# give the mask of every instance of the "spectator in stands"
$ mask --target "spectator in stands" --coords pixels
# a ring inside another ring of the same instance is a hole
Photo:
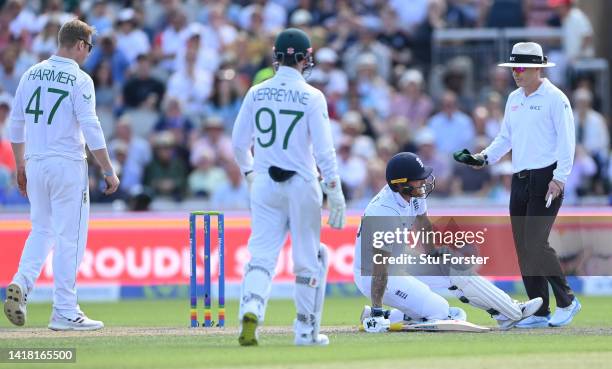
[[[511,84],[511,74],[504,68],[496,66],[493,66],[490,71],[489,76],[489,83],[484,86],[480,91],[479,95],[479,99],[481,103],[486,102],[487,98],[494,92],[499,94],[501,98],[501,103],[505,105],[508,95],[513,91],[513,87]]]
[[[189,192],[196,197],[201,197],[210,198],[215,191],[227,182],[227,178],[225,172],[219,166],[215,166],[215,154],[210,147],[202,147],[192,154],[192,164],[194,168],[188,178],[188,182]]]
[[[430,119],[428,125],[432,130],[436,139],[436,149],[442,153],[449,155],[456,151],[461,150],[465,148],[472,149],[475,135],[473,124],[469,116],[459,110],[457,106],[457,98],[455,93],[451,91],[446,91],[442,98],[442,109]]]
[[[58,19],[53,17],[47,18],[47,20],[42,32],[39,33],[34,39],[32,45],[32,52],[37,56],[38,60],[42,60],[46,59],[57,51],[57,38],[59,31],[60,27],[60,23]]]
[[[9,93],[5,91],[1,91],[1,84],[0,87],[0,135],[5,136],[3,137],[8,137],[8,119],[10,112],[13,96],[9,94]]]
[[[344,114],[340,123],[341,132],[336,131],[337,136],[334,142],[338,147],[343,136],[348,137],[350,142],[352,154],[360,157],[365,160],[369,160],[370,157],[376,153],[375,144],[371,136],[365,134],[366,127],[362,115],[356,111],[350,111]]]
[[[99,39],[99,45],[95,45],[90,55],[86,60],[83,66],[84,70],[91,74],[97,68],[99,64],[105,61],[110,63],[114,84],[123,84],[127,76],[126,76],[129,66],[128,58],[116,46],[116,42],[115,35],[111,32],[106,33],[101,33]]]
[[[592,177],[597,173],[597,164],[581,144],[577,144],[576,148],[573,166],[564,187],[564,203],[570,204],[574,204],[578,203],[578,198],[584,196],[587,192],[591,182]]]
[[[167,132],[160,132],[155,135],[153,139],[153,159],[146,167],[144,173],[144,185],[148,187],[155,195],[168,196],[172,198],[176,201],[181,201],[184,197],[186,193],[186,189],[188,170],[181,160],[175,160],[175,145],[173,133]]]
[[[93,4],[91,10],[91,14],[87,18],[87,23],[93,26],[96,30],[96,34],[105,34],[110,31],[112,31],[113,23],[112,19],[109,15],[108,9],[107,2],[103,0],[95,0]]]
[[[494,0],[490,2],[484,2],[488,6],[483,10],[486,19],[485,26],[491,28],[521,28],[525,26],[525,13],[523,10],[523,0]]]
[[[474,110],[472,113],[472,117],[474,124],[475,132],[476,136],[483,136],[493,140],[497,134],[499,130],[499,126],[498,122],[492,119],[491,115],[488,110],[485,106],[479,105]]]
[[[409,123],[407,119],[403,117],[395,117],[387,121],[389,126],[387,132],[393,140],[398,148],[399,152],[416,152],[416,147],[414,143],[414,135],[416,132],[415,130],[411,130]]]
[[[389,117],[391,93],[390,87],[382,76],[378,74],[377,61],[376,56],[372,54],[360,54],[357,59],[357,74],[355,82],[357,91],[360,98],[360,105],[363,110],[373,112],[377,117],[384,118]]]
[[[573,93],[574,107],[574,118],[576,130],[576,143],[582,145],[587,154],[591,156],[597,165],[597,170],[594,178],[595,182],[593,184],[597,193],[607,193],[609,189],[607,170],[610,148],[610,134],[604,117],[599,113],[592,109],[592,94],[587,88],[579,88]]]
[[[355,191],[354,198],[350,206],[356,209],[364,210],[373,197],[386,185],[386,179],[385,175],[386,163],[381,160],[378,157],[374,156],[367,163],[367,175],[364,184]]]
[[[445,89],[455,93],[457,100],[458,107],[462,110],[468,112],[472,110],[475,102],[474,96],[473,79],[473,64],[471,59],[467,57],[458,56],[449,61],[446,69],[443,75],[443,84]]]
[[[591,58],[595,56],[594,37],[593,28],[590,21],[583,11],[576,6],[574,0],[549,0],[548,4],[559,16],[561,20],[562,38],[561,42],[562,46],[561,52],[554,50],[549,53],[550,59],[557,63],[557,68],[550,71],[548,75],[551,81],[561,86],[569,86],[566,76],[571,69],[573,63],[577,60],[583,58]]]
[[[27,38],[32,34],[38,32],[36,19],[36,15],[26,6],[24,0],[10,0],[5,3],[2,13],[5,13],[9,22],[9,29],[11,38],[16,39],[24,37]]]
[[[491,173],[492,177],[491,184],[491,188],[489,192],[488,197],[492,202],[498,205],[504,205],[508,204],[510,200],[512,176],[513,175],[512,164],[510,160],[504,160],[497,163],[491,167]]]
[[[169,72],[175,71],[176,66],[176,59],[177,53],[181,46],[185,41],[185,35],[188,31],[187,26],[187,17],[181,9],[172,10],[168,15],[168,24],[165,28],[156,38],[153,52],[161,62],[161,66]]]
[[[436,180],[436,191],[431,195],[440,196],[447,196],[450,192],[450,188],[452,177],[453,168],[449,155],[442,155],[436,150],[435,143],[435,136],[431,128],[423,127],[417,133],[415,137],[416,152],[423,162],[423,164],[433,168],[433,172]]]
[[[376,144],[377,156],[386,164],[396,153],[400,152],[398,147],[394,140],[389,136],[382,136],[377,140]]]
[[[409,69],[403,73],[399,81],[399,91],[395,92],[392,99],[391,108],[391,116],[402,116],[408,119],[409,128],[415,130],[425,125],[433,110],[433,103],[430,97],[423,92],[423,83],[424,81],[422,73],[416,69]]]
[[[19,70],[17,66],[17,61],[19,54],[19,47],[16,43],[12,43],[3,50],[0,55],[0,84],[4,90],[13,95],[15,94],[20,79],[25,70]]]
[[[243,89],[234,69],[229,68],[222,69],[215,73],[215,78],[213,83],[212,94],[203,108],[205,116],[219,116],[223,122],[225,132],[229,134],[240,109],[243,93]]]
[[[414,0],[410,1],[398,0],[390,0],[389,5],[397,14],[400,20],[401,26],[411,35],[418,27],[420,25],[426,21],[431,1],[427,0]]]
[[[449,0],[447,0],[447,10],[445,18],[447,27],[450,28],[471,28],[475,27],[479,19],[482,5],[482,1]]]
[[[340,141],[340,145],[337,151],[337,157],[338,173],[340,177],[343,188],[343,191],[347,199],[352,199],[355,191],[365,183],[367,173],[366,170],[366,162],[360,157],[352,153],[352,147],[353,139],[349,136],[344,136]]]
[[[106,59],[96,66],[91,76],[94,83],[95,89],[96,104],[97,108],[105,109],[111,111],[112,111],[117,102],[117,96],[119,96],[118,86],[114,82],[111,65]]]
[[[225,133],[223,122],[219,116],[210,116],[205,119],[200,132],[196,132],[192,145],[191,144],[192,150],[190,162],[194,167],[196,164],[196,158],[199,154],[198,152],[204,149],[208,149],[213,152],[215,165],[220,165],[230,160],[233,160],[233,153],[231,141],[231,137]]]
[[[486,99],[486,107],[489,113],[489,118],[487,124],[487,135],[494,135],[489,138],[494,138],[498,134],[503,120],[504,114],[503,108],[504,110],[505,100],[503,103],[501,96],[495,92],[491,92]]]
[[[344,70],[337,67],[338,57],[337,53],[332,49],[328,47],[324,47],[318,50],[315,50],[315,58],[316,66],[313,75],[316,73],[320,73],[323,79],[327,81],[323,89],[327,99],[331,117],[336,117],[336,104],[348,90],[348,78]]]
[[[251,4],[243,7],[240,13],[240,26],[244,29],[254,29],[254,15],[261,17],[262,27],[262,31],[267,32],[272,32],[285,27],[287,19],[287,13],[284,7],[278,4],[274,1],[264,0],[256,0],[251,2]]]
[[[150,42],[148,37],[142,29],[138,28],[135,11],[131,8],[125,8],[120,11],[117,18],[117,24],[118,32],[116,36],[117,44],[117,48],[126,56],[127,60],[130,65],[138,61],[139,56],[150,52],[151,47]]]
[[[309,27],[312,21],[312,16],[308,10],[304,9],[299,9],[294,12],[288,17],[290,26],[292,27],[299,28],[306,31],[306,32],[310,32]]]
[[[137,57],[137,62],[134,67],[133,75],[125,84],[123,90],[123,101],[125,106],[129,108],[141,108],[147,110],[158,110],[161,102],[164,96],[165,90],[164,84],[156,78],[151,75],[151,62],[150,57],[146,54],[142,54]]]
[[[8,93],[4,92],[0,94],[0,167],[5,170],[8,177],[5,179],[7,180],[6,184],[8,185],[8,180],[10,176],[16,169],[13,153],[10,141],[5,137],[7,137],[6,133],[9,113],[11,108],[12,98]]]
[[[344,6],[337,10],[335,15],[328,23],[330,30],[326,46],[329,47],[335,51],[342,57],[341,53],[347,49],[348,47],[356,42],[357,36],[354,31],[359,26],[359,19],[352,9],[350,7]]]
[[[385,81],[389,80],[391,73],[391,52],[389,47],[376,40],[376,35],[377,29],[370,25],[363,24],[359,29],[359,37],[358,41],[348,48],[344,53],[343,61],[345,70],[349,78],[354,78],[358,77],[359,69],[363,67],[365,61],[364,56],[369,55],[367,60],[374,70],[374,74],[380,77]]]
[[[590,21],[583,11],[576,6],[574,0],[549,0],[549,4],[557,13],[561,18],[563,35],[562,41],[564,54],[570,62],[580,58],[585,58],[594,57],[595,53],[593,34],[593,28]]]
[[[234,161],[229,161],[225,163],[224,168],[228,182],[223,183],[213,192],[211,200],[211,206],[216,209],[248,209],[250,204],[249,195],[249,188],[247,184],[243,179],[243,175]]]
[[[114,137],[109,143],[111,155],[115,152],[114,147],[125,148],[125,159],[122,164],[122,168],[120,188],[127,193],[131,193],[138,192],[138,189],[142,186],[145,167],[149,164],[152,159],[152,154],[150,145],[148,141],[132,133],[132,123],[128,116],[121,116],[118,120],[116,125]],[[110,159],[118,160],[114,156]]]
[[[162,105],[162,114],[159,119],[154,128],[155,132],[168,131],[174,135],[174,142],[180,147],[187,147],[189,143],[189,138],[194,126],[191,120],[183,112],[182,102],[176,98],[171,96],[166,96]]]
[[[34,29],[32,33],[38,33],[42,31],[47,23],[49,19],[57,19],[60,25],[62,25],[67,22],[77,17],[75,14],[68,12],[74,10],[76,4],[66,4],[67,2],[60,0],[48,0],[43,3],[44,5],[44,10],[42,14],[38,15],[33,26]],[[70,11],[66,11],[67,8]]]
[[[224,13],[225,4],[211,4],[207,19],[204,23],[208,25],[209,43],[209,47],[219,52],[225,52],[229,46],[234,43],[238,35],[238,30],[228,20]]]
[[[446,7],[444,0],[430,0],[426,7],[426,16],[423,22],[420,22],[412,35],[414,58],[414,63],[427,72],[431,66],[432,45],[432,41],[434,30],[446,27],[445,21]],[[398,0],[397,3],[406,4],[412,4],[412,1],[409,2]],[[423,0],[419,0],[413,3],[423,4]]]
[[[199,38],[194,38],[189,41],[184,58],[184,66],[180,67],[170,78],[168,82],[168,95],[178,99],[184,105],[186,114],[192,117],[199,117],[203,112],[203,108],[211,92],[213,85],[213,78],[212,73],[208,70],[197,67],[199,48]]]
[[[381,10],[380,21],[383,25],[377,37],[378,41],[389,48],[393,65],[408,65],[412,62],[411,41],[408,32],[400,27],[399,20],[396,11],[390,7],[385,7]]]

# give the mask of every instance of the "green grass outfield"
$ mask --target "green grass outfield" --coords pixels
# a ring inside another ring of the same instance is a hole
[[[557,329],[497,331],[479,334],[453,333],[394,333],[374,335],[356,332],[358,317],[365,299],[351,298],[330,298],[326,302],[323,330],[329,332],[331,343],[328,347],[294,347],[289,327],[294,315],[293,301],[283,300],[270,302],[265,326],[285,326],[278,332],[260,336],[260,347],[238,347],[236,333],[237,301],[229,301],[228,308],[229,325],[224,332],[208,333],[203,328],[189,329],[188,302],[183,300],[137,301],[113,303],[85,303],[80,305],[90,317],[105,321],[107,329],[96,332],[53,332],[45,329],[50,312],[50,304],[33,304],[29,306],[27,327],[18,329],[10,325],[3,315],[0,319],[0,348],[77,348],[77,364],[0,364],[0,368],[60,367],[65,368],[218,368],[222,367],[295,368],[317,367],[384,368],[492,368],[496,369],[509,368],[612,368],[612,297],[581,297],[583,309],[570,327]],[[451,300],[453,305],[461,305],[468,313],[469,321],[491,327],[494,323],[487,314]],[[354,332],[345,327],[355,327]]]

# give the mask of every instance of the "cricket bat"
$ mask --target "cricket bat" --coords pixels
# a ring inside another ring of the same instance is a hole
[[[401,331],[406,332],[417,331],[440,332],[464,332],[481,333],[490,331],[490,328],[477,325],[466,321],[454,320],[437,320],[435,321],[411,324],[397,323],[391,324],[390,331]]]

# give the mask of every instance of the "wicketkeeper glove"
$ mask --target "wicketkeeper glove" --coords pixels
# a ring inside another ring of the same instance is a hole
[[[362,323],[365,331],[369,333],[380,333],[387,332],[390,328],[390,320],[385,317],[384,310],[381,308],[372,308],[371,312],[371,316],[364,319]]]
[[[344,196],[342,192],[340,179],[337,178],[329,182],[329,184],[323,181],[320,182],[322,190],[327,196],[329,210],[330,212],[327,224],[336,229],[342,229],[346,222],[346,205]]]
[[[472,166],[481,167],[488,164],[486,155],[481,153],[475,154],[471,154],[468,149],[464,149],[453,154],[454,159],[458,162]]]

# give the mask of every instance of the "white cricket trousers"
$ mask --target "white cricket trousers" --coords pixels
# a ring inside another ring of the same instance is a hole
[[[87,162],[83,160],[78,161],[58,156],[52,156],[42,159],[29,159],[26,164],[27,193],[30,204],[30,215],[32,228],[24,247],[17,272],[13,280],[30,292],[40,274],[43,265],[50,251],[54,250],[52,263],[54,283],[53,308],[64,315],[78,311],[76,289],[76,278],[79,265],[83,256],[87,240],[89,205]]]
[[[449,313],[449,304],[447,300],[430,289],[429,282],[435,282],[433,287],[438,287],[440,283],[443,283],[443,278],[432,277],[422,280],[418,277],[410,276],[389,276],[386,289],[383,296],[383,304],[397,309],[407,316],[413,319],[420,319],[424,318],[430,320],[448,319]],[[371,276],[362,276],[356,272],[354,279],[357,286],[364,296],[370,299],[372,278]]]
[[[260,321],[263,321],[278,257],[289,231],[291,236],[293,271],[297,277],[319,277],[322,272],[318,257],[320,242],[322,194],[318,180],[307,181],[297,174],[285,182],[274,182],[267,173],[258,173],[251,188],[251,233],[248,243],[248,248],[251,258],[246,267],[242,288],[242,297],[239,318],[245,313],[245,302],[254,296],[257,300],[255,311]],[[310,301],[314,296],[302,296],[301,289],[296,287],[296,306],[304,298]]]

